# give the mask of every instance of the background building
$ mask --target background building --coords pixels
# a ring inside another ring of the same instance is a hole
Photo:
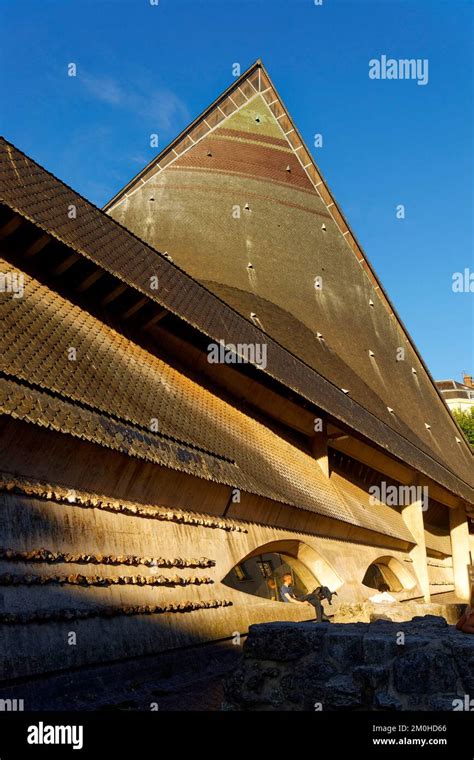
[[[474,408],[474,386],[471,375],[464,375],[462,383],[454,380],[438,381],[436,384],[449,408],[464,412],[468,412]]]

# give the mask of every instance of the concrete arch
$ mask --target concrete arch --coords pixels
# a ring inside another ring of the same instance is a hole
[[[384,555],[373,561],[367,568],[361,581],[364,586],[371,588],[377,588],[365,582],[372,567],[378,568],[390,587],[394,591],[409,591],[414,589],[417,585],[417,581],[415,577],[399,560],[392,556],[388,555]],[[394,587],[393,577],[398,581],[400,587]]]
[[[239,562],[244,562],[252,557],[269,553],[276,553],[285,555],[290,565],[292,559],[298,562],[299,572],[305,585],[309,588],[315,587],[315,578],[320,585],[325,585],[333,591],[338,590],[344,582],[327,560],[317,551],[302,541],[291,539],[285,539],[268,542],[257,547],[242,558]]]

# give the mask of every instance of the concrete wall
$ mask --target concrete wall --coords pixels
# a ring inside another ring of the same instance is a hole
[[[1,626],[0,647],[10,655],[1,661],[1,677],[6,678],[147,653],[245,633],[250,623],[277,620],[311,619],[311,609],[270,602],[223,585],[221,581],[235,564],[258,547],[285,540],[314,552],[307,561],[310,570],[327,564],[327,571],[340,575],[339,597],[332,609],[337,609],[339,602],[361,600],[372,592],[359,584],[367,566],[380,555],[381,550],[249,523],[240,523],[241,532],[203,525],[189,525],[113,512],[19,494],[3,493],[0,498],[1,520],[0,543],[3,548],[27,551],[43,548],[56,552],[88,554],[92,561],[78,562],[32,562],[0,560],[2,583],[9,579],[4,574],[74,579],[78,575],[106,578],[146,576],[176,579],[209,578],[213,583],[198,585],[141,586],[136,583],[103,586],[84,586],[69,582],[59,584],[5,585],[0,586],[0,612],[13,614],[52,613],[54,619],[39,623],[33,619],[19,624],[11,623]],[[125,555],[148,558],[213,560],[215,566],[202,568],[159,568],[100,563],[101,555],[109,555],[119,559]],[[107,607],[129,609],[140,605],[160,605],[230,601],[230,606],[160,614],[102,616]],[[99,613],[96,618],[63,620],[64,612],[71,609]],[[404,561],[403,554],[394,552],[400,561]],[[196,520],[196,513],[186,513]]]
[[[421,595],[409,556],[401,541],[373,534],[372,545],[363,545],[367,531],[348,541],[347,526],[312,514],[278,505],[280,527],[268,523],[273,514],[264,500],[247,500],[241,507],[252,519],[237,519],[239,504],[231,511],[232,517],[221,517],[228,502],[228,488],[126,458],[103,449],[22,425],[4,433],[2,462],[8,462],[0,481],[0,621],[0,650],[7,654],[0,660],[0,678],[5,679],[156,652],[166,649],[245,634],[252,623],[280,620],[301,620],[313,618],[312,608],[264,600],[221,583],[233,566],[262,547],[267,551],[280,551],[298,558],[317,579],[339,593],[329,613],[341,603],[362,602],[374,592],[361,584],[369,563],[390,555],[412,578],[411,588],[398,593],[400,600]],[[20,554],[45,549],[60,556],[41,555],[41,562]],[[449,569],[437,566],[430,571],[449,577]],[[7,549],[17,552],[16,558],[8,555]],[[281,527],[285,522],[297,529]],[[54,576],[57,582],[43,582]]]

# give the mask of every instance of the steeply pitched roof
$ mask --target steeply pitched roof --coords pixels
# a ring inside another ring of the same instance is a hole
[[[425,365],[333,197],[261,63],[256,63],[115,197],[104,207],[111,216],[157,249],[167,252],[175,263],[331,383],[340,396],[347,396],[396,434],[472,485],[474,474],[472,454]]]
[[[375,508],[369,512],[360,505],[346,504],[311,456],[297,449],[264,426],[228,404],[47,287],[24,273],[24,298],[16,299],[5,293],[0,295],[0,319],[3,327],[0,342],[0,412],[191,474],[225,484],[412,543],[413,539],[399,515],[389,508]],[[10,263],[0,258],[0,271],[6,274],[15,271]],[[157,423],[159,433],[149,432],[153,421]],[[75,358],[71,358],[71,347],[75,350]]]
[[[471,451],[449,466],[420,448],[374,415],[277,342],[159,253],[58,180],[6,141],[0,138],[0,202],[79,254],[162,306],[214,340],[222,339],[227,343],[267,343],[267,367],[262,371],[381,447],[463,498],[474,503]],[[160,284],[159,290],[150,290],[150,278],[157,276]],[[75,219],[69,218],[67,211],[72,204],[78,212]]]

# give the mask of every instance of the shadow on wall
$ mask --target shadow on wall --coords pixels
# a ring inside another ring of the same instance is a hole
[[[302,620],[311,618],[312,613],[305,608],[274,604],[264,599],[252,601],[221,583],[221,568],[217,565],[220,543],[229,541],[229,530],[214,528],[212,541],[203,526],[168,523],[140,517],[12,493],[1,493],[0,501],[3,520],[0,529],[0,673],[2,681],[157,653],[166,650],[234,637],[235,633],[245,634],[250,624],[275,620]],[[308,582],[302,569],[302,583]],[[199,556],[204,551],[209,550],[208,556]]]
[[[156,521],[9,493],[1,493],[2,519],[0,535],[0,679],[4,680],[148,654],[175,647],[187,646],[233,634],[232,601],[226,598],[215,579],[215,562],[212,557],[195,556],[191,551],[189,542],[181,547],[162,540],[160,533],[173,530],[162,524],[162,531],[156,531]]]

